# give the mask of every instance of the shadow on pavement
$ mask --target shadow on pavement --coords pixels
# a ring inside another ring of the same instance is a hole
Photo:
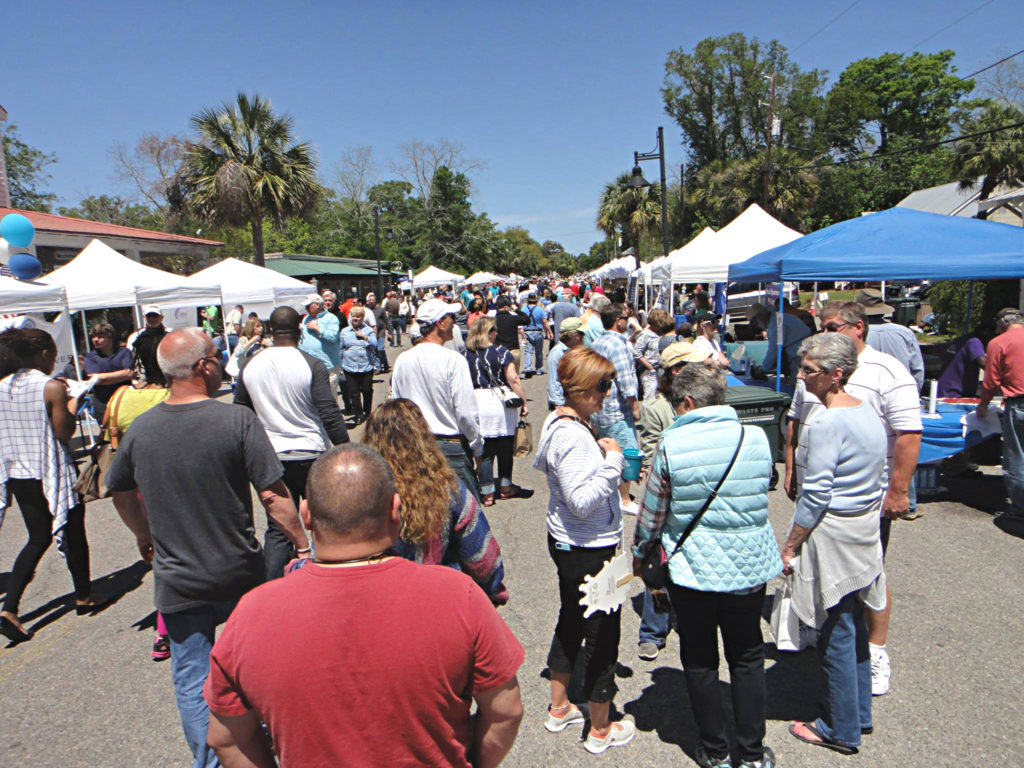
[[[110,573],[92,581],[93,594],[97,596],[111,596],[110,601],[88,615],[95,615],[103,612],[120,600],[124,595],[136,589],[141,585],[143,577],[151,569],[148,564],[140,560],[132,565]],[[57,597],[21,616],[23,622],[33,634],[74,610],[74,592]],[[29,626],[29,622],[36,622]]]
[[[766,720],[797,721],[813,720],[822,713],[818,704],[821,688],[820,678],[821,672],[816,652],[813,648],[800,652],[781,652],[772,644],[765,644],[765,659],[775,662],[766,671]]]
[[[993,524],[1002,531],[1007,534],[1019,538],[1024,538],[1024,518],[1016,518],[1011,516],[1003,515],[994,519]]]
[[[654,732],[661,742],[678,745],[692,759],[697,739],[697,732],[685,687],[684,672],[677,667],[662,666],[651,671],[652,684],[644,688],[640,697],[624,703],[623,709],[625,713],[633,716],[637,729],[643,732]]]

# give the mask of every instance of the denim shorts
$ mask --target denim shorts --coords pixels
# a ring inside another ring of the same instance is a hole
[[[638,450],[638,445],[636,434],[635,425],[630,415],[622,420],[615,422],[610,425],[597,428],[598,437],[610,437],[616,439],[619,445],[622,450],[631,449]]]

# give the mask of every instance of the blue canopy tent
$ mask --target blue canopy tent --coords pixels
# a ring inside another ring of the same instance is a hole
[[[927,213],[904,208],[894,208],[836,224],[729,266],[729,280],[746,282],[838,280],[856,281],[895,280],[1011,279],[1024,278],[1024,228],[975,219]],[[777,320],[782,320],[781,290]],[[780,371],[782,343],[777,348]]]

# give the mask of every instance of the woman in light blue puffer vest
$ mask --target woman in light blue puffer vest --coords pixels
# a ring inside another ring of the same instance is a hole
[[[695,760],[706,768],[731,766],[725,709],[718,677],[718,631],[720,627],[730,674],[739,764],[744,768],[768,768],[775,765],[773,752],[764,745],[765,725],[764,653],[760,622],[766,582],[781,572],[782,562],[768,518],[768,488],[773,460],[765,433],[757,427],[740,425],[735,410],[725,404],[726,378],[721,369],[690,364],[673,381],[673,406],[679,416],[664,432],[645,486],[633,544],[634,566],[637,571],[649,547],[659,539],[669,559],[669,596],[681,626],[680,644],[688,691],[699,734]],[[736,459],[713,501],[678,550],[679,540],[721,480],[735,453]]]

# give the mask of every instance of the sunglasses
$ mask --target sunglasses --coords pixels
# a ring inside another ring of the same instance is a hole
[[[611,389],[614,383],[614,377],[600,379],[596,385],[596,390],[601,393],[608,393]]]
[[[818,368],[813,368],[803,364],[800,368],[801,372],[806,376],[809,376],[824,372],[824,369]]]
[[[838,332],[842,330],[842,329],[851,325],[850,323],[843,322],[838,324],[830,323],[823,325],[823,330],[827,332]]]

